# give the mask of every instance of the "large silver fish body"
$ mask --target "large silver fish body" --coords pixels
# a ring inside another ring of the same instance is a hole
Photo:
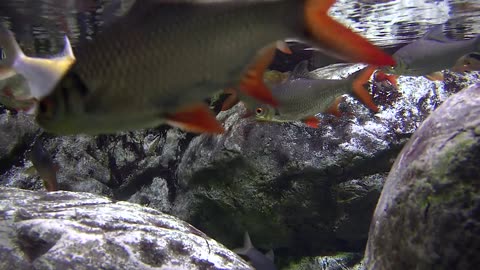
[[[305,3],[312,3],[321,10],[336,1],[323,2],[318,0],[297,1],[293,0],[275,1],[137,1],[128,14],[110,25],[91,42],[78,47],[75,63],[50,96],[41,101],[37,122],[48,131],[64,134],[81,133],[98,134],[156,126],[160,124],[187,121],[191,125],[193,114],[182,117],[181,121],[175,119],[175,114],[213,94],[219,89],[238,86],[250,69],[253,60],[259,60],[259,50],[279,40],[294,36],[309,39],[306,34]],[[393,62],[389,57],[385,57],[387,62]],[[323,16],[320,11],[319,18]]]
[[[155,126],[164,123],[169,114],[193,103],[197,103],[221,89],[230,86],[239,84],[245,68],[254,58],[259,48],[293,34],[300,27],[299,22],[287,25],[283,22],[286,16],[300,7],[291,1],[265,1],[261,4],[238,4],[230,2],[223,5],[196,5],[188,3],[164,5],[148,5],[148,9],[136,5],[130,13],[100,34],[90,43],[80,48],[76,54],[76,62],[57,87],[51,97],[55,106],[54,111],[49,111],[48,102],[41,108],[37,119],[40,125],[49,130],[60,133],[98,133]]]
[[[394,59],[396,60],[397,64],[394,68],[384,69],[387,73],[399,75],[414,76],[426,76],[442,70],[454,67],[459,59],[464,56],[473,52],[480,52],[480,35],[473,39],[457,41],[448,39],[443,33],[443,25],[439,25],[430,30],[425,36],[401,48],[393,54]]]

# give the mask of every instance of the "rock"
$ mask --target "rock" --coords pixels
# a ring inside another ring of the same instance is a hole
[[[334,255],[328,256],[309,257],[303,258],[299,263],[293,263],[286,268],[288,270],[352,270],[363,270],[361,263],[362,255],[361,253],[339,253]]]
[[[63,191],[48,193],[0,187],[0,269],[253,269],[239,257],[192,226],[180,220],[152,209],[125,202],[115,202],[103,197],[86,193],[75,193]]]
[[[372,221],[365,257],[367,269],[383,270],[410,269],[477,269],[480,262],[479,254],[480,250],[480,169],[479,165],[480,154],[480,82],[447,99],[431,116],[422,124],[397,158],[385,184]]]
[[[243,232],[248,231],[258,247],[267,250],[273,247],[276,255],[303,256],[313,256],[322,254],[326,251],[343,251],[362,252],[366,243],[370,221],[384,180],[401,148],[422,121],[450,95],[459,90],[453,83],[447,88],[443,83],[430,81],[420,77],[399,77],[399,91],[388,85],[373,85],[374,101],[381,106],[381,112],[374,115],[352,98],[347,98],[343,106],[346,111],[353,112],[354,116],[345,116],[339,119],[322,115],[322,126],[317,129],[308,128],[301,123],[263,123],[242,117],[246,109],[240,104],[228,111],[220,113],[217,118],[223,122],[227,131],[219,136],[202,135],[193,139],[182,158],[177,170],[179,189],[172,213],[196,226],[229,247],[234,248],[240,245]],[[477,79],[478,73],[466,75]],[[465,78],[454,74],[450,78]]]
[[[194,135],[185,133],[178,130],[166,127],[161,128],[121,133],[117,135],[88,136],[84,135],[54,137],[40,132],[35,136],[30,136],[28,142],[17,157],[21,162],[17,165],[9,164],[9,169],[2,174],[3,185],[42,191],[44,188],[36,175],[29,175],[25,173],[32,164],[26,157],[34,138],[42,140],[44,145],[60,168],[57,174],[60,190],[88,192],[104,195],[121,200],[129,200],[153,206],[160,210],[168,211],[171,207],[170,203],[175,197],[175,190],[174,183],[176,179],[172,172],[175,171],[181,155],[191,139]],[[155,179],[161,179],[165,182],[165,189],[153,191],[152,196],[146,196],[142,195],[149,189]]]
[[[14,113],[4,109],[0,114],[0,174],[2,174],[9,170],[11,166],[19,166],[23,165],[23,154],[30,146],[31,142],[39,128],[33,120],[32,116],[21,113]]]

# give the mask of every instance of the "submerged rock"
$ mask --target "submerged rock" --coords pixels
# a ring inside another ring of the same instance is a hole
[[[362,253],[338,253],[338,254],[327,256],[311,257],[303,258],[300,262],[289,265],[286,269],[290,270],[363,270],[361,262],[362,257]]]
[[[449,98],[418,129],[398,157],[387,179],[372,221],[366,253],[366,265],[368,269],[382,270],[411,269],[477,269],[480,264],[480,165],[480,82]]]
[[[86,193],[75,193],[63,191],[51,193],[29,191],[1,187],[0,192],[0,269],[252,269],[248,264],[235,254],[190,225],[180,220],[152,209],[125,202],[114,202],[109,199]]]
[[[16,113],[6,110],[1,110],[0,115],[0,175],[6,172],[12,168],[12,166],[23,166],[24,152],[31,147],[30,145],[33,139],[39,130],[39,127],[35,123],[32,116],[21,113]],[[1,178],[0,182],[3,182]]]
[[[202,135],[193,140],[183,156],[177,172],[180,189],[178,198],[175,203],[173,213],[197,226],[229,247],[234,247],[240,243],[243,231],[248,231],[258,246],[267,250],[271,248],[282,250],[287,254],[317,255],[326,250],[340,250],[361,251],[366,242],[370,220],[386,175],[401,148],[420,123],[445,99],[457,89],[446,89],[442,83],[430,81],[424,78],[400,77],[398,91],[391,87],[379,85],[374,87],[375,100],[382,108],[381,112],[374,115],[370,113],[354,99],[348,97],[344,107],[355,115],[337,119],[329,116],[322,116],[322,126],[317,129],[309,128],[301,123],[265,123],[242,117],[246,111],[241,104],[228,111],[220,113],[218,117],[225,125],[226,133],[219,136]]]

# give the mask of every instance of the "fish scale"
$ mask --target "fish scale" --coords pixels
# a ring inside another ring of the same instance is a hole
[[[254,102],[245,102],[248,108],[255,111],[257,120],[279,122],[286,122],[302,120],[312,127],[318,127],[318,119],[313,118],[317,114],[326,112],[339,113],[337,108],[331,106],[339,105],[335,100],[345,94],[353,94],[371,110],[377,113],[378,109],[373,102],[367,90],[362,86],[369,79],[375,68],[365,68],[351,74],[347,77],[343,79],[321,79],[307,71],[308,61],[301,61],[295,68],[288,79],[280,83],[272,83],[272,95],[278,100],[279,106],[275,108],[265,104],[261,104]]]
[[[247,67],[255,56],[259,48],[288,36],[292,36],[297,25],[293,26],[282,23],[285,14],[291,14],[293,9],[298,7],[298,3],[292,1],[274,2],[267,2],[250,5],[218,5],[217,9],[204,5],[173,4],[142,11],[133,11],[100,34],[92,41],[78,47],[76,56],[77,60],[63,80],[75,73],[87,87],[89,94],[83,103],[84,109],[82,114],[69,114],[59,113],[69,127],[90,125],[93,117],[108,132],[119,129],[118,124],[124,129],[131,129],[143,124],[161,123],[162,117],[174,112],[186,104],[199,102],[222,88],[238,85]],[[41,116],[36,118],[41,125],[48,128],[48,124]],[[130,123],[129,119],[136,121],[129,127],[124,123]],[[86,133],[91,133],[90,130],[80,127]],[[124,121],[113,119],[121,117]],[[61,83],[56,88],[62,88]],[[140,124],[137,119],[143,119]],[[125,38],[118,39],[118,35]],[[147,51],[152,54],[141,53]]]
[[[279,42],[289,38],[297,38],[320,45],[348,59],[366,61],[371,64],[386,65],[394,64],[393,59],[361,37],[328,16],[327,11],[334,4],[335,0],[290,0],[258,1],[136,1],[132,9],[117,21],[109,25],[90,42],[85,42],[77,47],[76,62],[48,96],[40,101],[36,120],[45,130],[59,134],[101,134],[156,126],[165,123],[191,131],[217,133],[224,131],[203,100],[221,89],[235,88],[250,96],[276,106],[270,90],[262,83],[263,73],[272,60],[276,46],[285,51],[289,51]]]
[[[352,79],[348,80],[324,80],[302,79],[296,79],[295,81],[289,82],[288,87],[284,87],[280,86],[272,88],[272,92],[275,97],[278,98],[280,105],[278,109],[281,119],[287,120],[290,119],[300,119],[326,111],[331,105],[336,98],[344,94],[350,94],[352,91]]]

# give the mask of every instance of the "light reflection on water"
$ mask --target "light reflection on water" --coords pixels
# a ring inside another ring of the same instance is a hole
[[[447,34],[455,38],[471,38],[476,34],[480,33],[480,1],[476,0],[461,1],[457,0],[430,1],[398,0],[394,1],[384,0],[338,0],[330,12],[335,18],[365,36],[374,43],[383,47],[397,47],[420,37],[435,24],[447,24]],[[63,47],[63,34],[68,35],[74,47],[79,41],[91,39],[101,29],[105,21],[113,21],[117,15],[127,11],[133,0],[112,0],[106,1],[80,0],[3,0],[0,3],[0,20],[6,21],[12,28],[25,51],[33,55],[47,55],[53,52],[58,52]]]

